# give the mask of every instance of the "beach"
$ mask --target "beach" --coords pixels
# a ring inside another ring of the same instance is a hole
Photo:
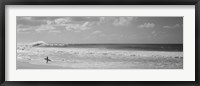
[[[133,50],[114,49],[98,48],[77,48],[71,47],[67,48],[57,47],[35,47],[21,46],[17,46],[17,69],[183,69],[183,52],[177,51],[153,51]],[[47,64],[45,59],[43,59],[47,57],[47,55],[50,60]]]

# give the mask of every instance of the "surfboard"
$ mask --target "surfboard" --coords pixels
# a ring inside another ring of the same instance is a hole
[[[44,60],[51,61],[51,60],[47,58],[43,58],[46,59]]]

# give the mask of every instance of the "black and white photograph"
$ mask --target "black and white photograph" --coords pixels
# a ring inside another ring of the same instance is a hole
[[[19,69],[183,69],[183,26],[183,17],[179,16],[170,17],[166,16],[151,16],[85,16],[16,16],[16,59],[16,68]]]

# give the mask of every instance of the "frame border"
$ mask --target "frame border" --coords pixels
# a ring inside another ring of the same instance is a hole
[[[112,85],[121,86],[160,86],[160,85],[165,86],[199,86],[199,79],[200,75],[199,74],[200,66],[199,62],[200,62],[199,56],[200,57],[199,51],[200,45],[199,47],[200,39],[199,41],[200,35],[200,0],[1,0],[0,3],[0,52],[0,56],[1,54],[0,61],[0,85],[5,86],[35,86],[33,85],[42,86],[49,86],[47,85],[56,86],[63,86],[67,85],[72,86],[82,85],[91,86],[95,85],[100,86],[108,86]],[[5,6],[8,5],[195,5],[195,54],[195,81],[91,81],[42,81],[5,81],[5,32]]]

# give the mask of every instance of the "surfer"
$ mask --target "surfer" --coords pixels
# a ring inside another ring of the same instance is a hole
[[[48,58],[48,56],[45,58],[43,58],[47,61],[45,62],[48,63],[48,61],[52,61]]]

